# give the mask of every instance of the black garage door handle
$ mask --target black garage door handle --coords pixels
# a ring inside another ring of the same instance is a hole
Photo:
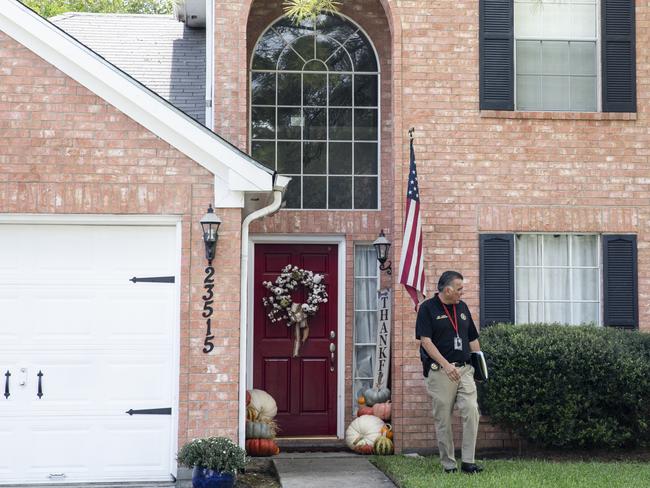
[[[126,413],[132,416],[133,415],[171,415],[172,411],[171,407],[167,408],[147,409],[135,410],[131,409],[125,412]]]

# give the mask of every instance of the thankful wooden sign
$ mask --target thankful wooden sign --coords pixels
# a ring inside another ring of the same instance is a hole
[[[376,354],[375,369],[373,383],[373,388],[378,389],[387,387],[390,362],[391,310],[391,289],[385,288],[378,291],[378,326],[377,331]]]

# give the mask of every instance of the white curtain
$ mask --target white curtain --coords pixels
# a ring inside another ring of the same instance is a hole
[[[372,386],[372,379],[374,371],[377,328],[377,303],[378,273],[376,252],[373,246],[355,246],[354,273],[354,306],[355,310],[354,319],[354,347],[353,380],[353,407],[356,407],[356,400],[366,389]]]
[[[576,324],[599,322],[599,286],[598,235],[569,235],[553,234],[533,235],[516,235],[515,252],[516,280],[516,323],[553,322]]]

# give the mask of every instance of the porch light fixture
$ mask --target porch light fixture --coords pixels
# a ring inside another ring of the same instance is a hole
[[[203,217],[200,222],[203,232],[203,238],[205,246],[206,259],[210,262],[214,259],[218,237],[218,229],[222,222],[220,218],[215,214],[211,204],[210,204],[206,214]]]
[[[384,233],[382,229],[377,239],[372,243],[375,249],[377,254],[377,259],[380,264],[379,270],[386,271],[390,276],[392,273],[392,264],[389,260],[387,265],[385,264],[387,260],[389,251],[391,244],[386,238]]]

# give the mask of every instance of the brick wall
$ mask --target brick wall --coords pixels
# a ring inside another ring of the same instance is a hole
[[[238,382],[240,209],[217,210],[223,220],[215,263],[220,271],[215,275],[214,351],[209,355],[201,353],[206,321],[201,316],[205,259],[199,221],[214,196],[211,174],[194,162],[67,76],[0,32],[0,213],[76,214],[143,214],[178,215],[182,217],[182,263],[180,281],[181,292],[180,413],[179,441],[211,433],[237,437]],[[226,256],[236,258],[226,263]]]
[[[478,319],[478,234],[482,232],[609,232],[638,234],[640,329],[650,332],[650,284],[648,219],[650,188],[648,173],[648,100],[649,64],[645,49],[648,45],[648,5],[637,2],[637,114],[599,114],[480,112],[478,108],[478,7],[475,1],[398,2],[403,35],[400,44],[394,39],[394,49],[402,50],[402,112],[405,126],[416,126],[416,149],[424,222],[423,226],[429,289],[433,288],[440,273],[446,269],[459,269],[466,277],[466,300]],[[405,433],[400,443],[402,447],[423,448],[430,446],[433,432],[427,395],[421,385],[421,373],[412,339],[413,315],[405,293],[398,293],[395,332],[403,337],[403,381],[393,387],[404,395],[404,408],[395,426]],[[510,437],[482,424],[479,437],[479,447],[500,447],[511,444]],[[397,159],[396,182],[406,173],[405,157]],[[399,222],[401,215],[396,205],[395,221]]]
[[[403,194],[408,159],[407,128],[415,127],[415,146],[419,177],[428,286],[432,290],[441,271],[458,268],[466,277],[466,299],[478,321],[478,234],[482,232],[621,232],[638,234],[640,330],[650,331],[650,263],[648,225],[650,188],[648,134],[649,59],[646,53],[650,7],[637,2],[637,114],[601,114],[482,112],[478,110],[478,2],[466,0],[369,1],[344,3],[343,12],[367,31],[378,50],[382,66],[382,213],[330,213],[285,211],[255,227],[257,232],[308,233],[343,233],[350,243],[373,240],[380,227],[392,222],[393,256],[399,256],[404,207]],[[392,382],[397,448],[431,448],[434,432],[428,397],[422,385],[421,369],[413,336],[414,311],[410,300],[397,283],[391,283],[395,290]],[[248,53],[265,26],[281,14],[280,1],[242,1],[242,22],[248,20]],[[512,443],[509,437],[482,423],[478,447],[502,447]],[[352,304],[351,254],[347,258],[346,314],[349,323]],[[243,118],[246,103],[239,98],[238,112]],[[239,92],[248,96],[248,86],[242,82]],[[350,378],[350,356],[345,378]],[[351,342],[351,323],[346,341]],[[246,80],[242,71],[236,79]]]

